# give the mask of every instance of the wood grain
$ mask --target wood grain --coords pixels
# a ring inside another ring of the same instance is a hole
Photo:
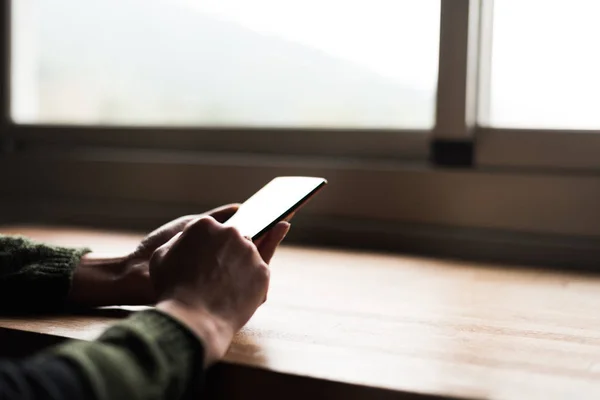
[[[237,336],[226,358],[226,365],[255,367],[261,370],[415,394],[463,398],[524,399],[600,398],[600,277],[530,269],[506,268],[499,266],[394,255],[283,246],[272,261],[272,278],[269,300]],[[91,315],[48,316],[32,318],[0,317],[0,327],[64,337],[90,340],[116,319],[128,314],[122,309],[96,311]],[[66,245],[84,245],[108,253],[120,252],[134,247],[140,235],[83,230],[25,227],[0,228],[1,233],[19,233],[45,241]]]

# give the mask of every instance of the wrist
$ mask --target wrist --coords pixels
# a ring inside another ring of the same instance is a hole
[[[159,302],[156,306],[157,309],[171,316],[190,329],[199,339],[204,344],[205,350],[205,358],[204,363],[206,367],[211,365],[220,359],[226,354],[235,333],[233,327],[224,320],[216,316],[203,307],[192,306],[176,300],[169,299]]]
[[[107,257],[94,253],[88,253],[82,257],[72,276],[71,287],[68,297],[68,302],[72,305],[86,307],[92,307],[118,304],[119,291],[119,283],[126,269],[127,257],[122,256],[118,257]]]

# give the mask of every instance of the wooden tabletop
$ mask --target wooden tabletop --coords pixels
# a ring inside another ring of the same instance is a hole
[[[235,339],[226,358],[226,363],[256,367],[266,371],[425,395],[495,399],[567,399],[600,398],[600,277],[462,262],[455,262],[407,256],[283,246],[272,261],[272,279],[268,301]],[[92,339],[120,316],[109,314],[29,318],[0,318],[0,327],[67,338]],[[1,233],[20,233],[43,241],[72,246],[86,245],[103,252],[117,253],[131,249],[139,239],[139,235],[85,230],[21,227],[0,227]]]

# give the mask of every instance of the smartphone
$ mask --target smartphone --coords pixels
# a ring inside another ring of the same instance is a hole
[[[257,239],[279,222],[284,220],[291,214],[297,210],[326,185],[327,181],[323,178],[317,177],[286,176],[275,178],[244,202],[233,216],[225,222],[223,226],[233,226],[240,230],[243,235],[253,240]]]

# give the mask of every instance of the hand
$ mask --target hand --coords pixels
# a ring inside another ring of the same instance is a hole
[[[83,257],[74,272],[71,288],[68,299],[69,305],[76,306],[93,307],[115,305],[142,305],[155,303],[157,298],[149,276],[149,265],[150,259],[155,250],[170,240],[182,231],[189,222],[204,216],[210,216],[219,221],[224,222],[236,212],[239,206],[237,203],[217,208],[200,215],[192,215],[181,217],[162,226],[149,234],[132,253],[118,257],[106,257],[93,253],[89,253]]]
[[[232,227],[225,227],[211,217],[204,217],[196,220],[187,225],[181,234],[173,238],[154,252],[150,265],[150,276],[159,299],[157,308],[171,315],[185,324],[204,341],[206,352],[206,364],[210,364],[224,355],[235,333],[249,320],[256,310],[266,299],[269,282],[268,265],[277,247],[289,230],[289,223],[281,222],[268,232],[257,245],[248,239],[244,238],[238,230]]]

